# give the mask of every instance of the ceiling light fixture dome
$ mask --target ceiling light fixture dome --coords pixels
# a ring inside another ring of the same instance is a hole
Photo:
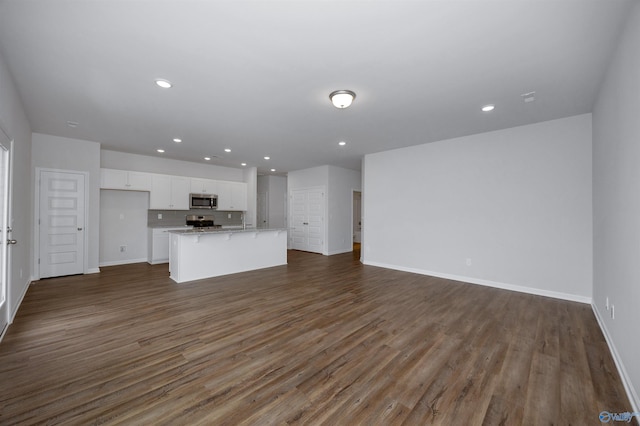
[[[167,89],[172,87],[172,83],[169,81],[165,79],[156,79],[155,82],[159,87]]]
[[[355,92],[348,90],[338,90],[331,93],[329,97],[332,103],[336,108],[343,109],[349,107],[352,103],[356,96]]]

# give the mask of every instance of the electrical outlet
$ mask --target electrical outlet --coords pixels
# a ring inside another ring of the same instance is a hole
[[[614,305],[611,305],[611,310],[610,308],[611,315],[611,319],[615,319],[615,309]]]
[[[120,248],[120,252],[126,252],[127,246],[125,245],[121,245]]]
[[[605,301],[606,310],[609,310],[610,308],[609,299],[610,298],[606,297],[606,303]]]
[[[466,266],[468,266],[468,267],[472,265],[472,261],[471,258],[467,258],[466,261]]]
[[[162,215],[163,214],[159,213],[158,212],[157,217],[160,221],[162,219]]]
[[[125,217],[123,213],[120,213],[119,215],[119,219],[122,220],[124,220]]]
[[[21,268],[19,272],[20,279],[21,278],[23,278],[23,269]]]
[[[228,213],[228,219],[231,219],[232,218],[232,214],[230,213]]]

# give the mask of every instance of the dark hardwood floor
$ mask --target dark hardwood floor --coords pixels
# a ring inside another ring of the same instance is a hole
[[[320,424],[495,425],[600,424],[599,413],[632,411],[606,344],[589,305],[558,300],[361,265],[355,254],[326,256],[291,251],[289,265],[177,285],[168,278],[168,265],[137,264],[102,268],[101,274],[45,279],[31,286],[16,318],[0,346],[0,424],[229,424]]]

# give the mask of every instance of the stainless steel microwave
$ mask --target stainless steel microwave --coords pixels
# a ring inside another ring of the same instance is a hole
[[[217,195],[213,194],[200,194],[190,193],[189,196],[189,205],[190,209],[217,209],[218,202],[217,204],[218,199]]]

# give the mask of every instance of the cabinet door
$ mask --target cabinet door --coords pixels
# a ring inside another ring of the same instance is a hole
[[[218,210],[241,211],[245,211],[247,208],[247,194],[246,183],[238,182],[218,181]]]
[[[190,178],[173,176],[171,178],[171,209],[176,210],[189,210],[189,202],[190,182]]]
[[[231,193],[232,209],[234,210],[247,211],[247,185],[244,183],[232,183],[231,188]]]
[[[171,209],[171,176],[166,175],[152,174],[152,185],[150,195],[150,204],[149,209],[156,210],[167,210]]]
[[[217,194],[217,185],[218,181],[209,179],[195,178],[191,178],[190,191],[191,193],[206,194]]]
[[[152,181],[150,173],[128,171],[127,189],[131,190],[144,191],[151,191]]]
[[[106,169],[101,169],[101,182],[100,189],[126,189],[127,180],[127,176],[128,172],[124,170]]]

